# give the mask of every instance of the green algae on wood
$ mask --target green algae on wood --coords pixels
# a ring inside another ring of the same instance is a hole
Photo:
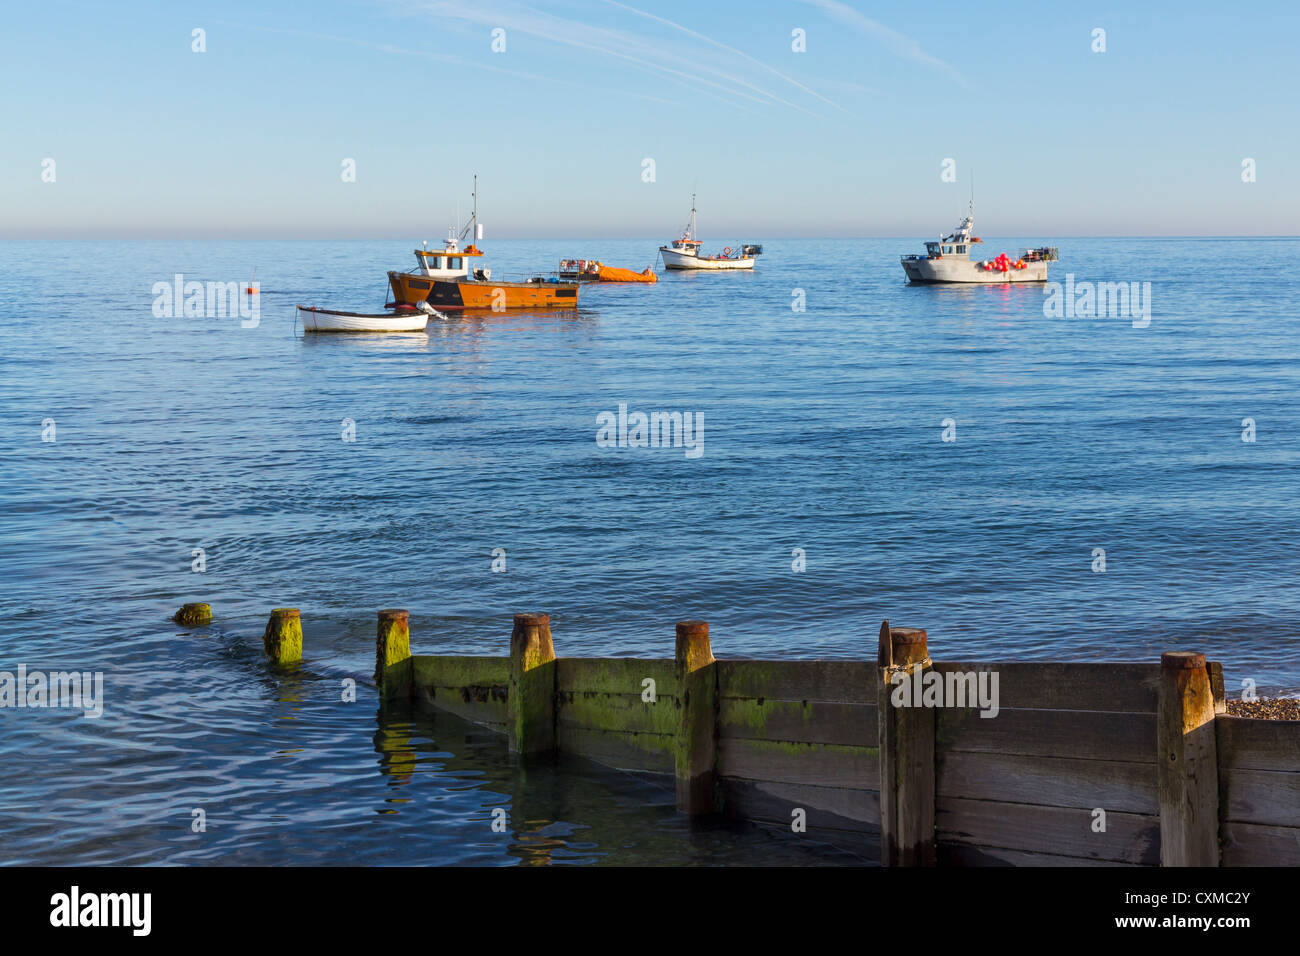
[[[510,657],[492,657],[424,655],[413,655],[412,660],[414,680],[417,687],[422,689],[437,688],[453,688],[484,685],[508,685],[510,674]]]
[[[722,697],[719,701],[718,733],[720,737],[797,741],[816,743],[859,745],[865,743],[876,744],[878,718],[875,706],[812,700],[802,701]]]
[[[557,661],[556,687],[560,692],[596,692],[614,694],[641,694],[645,688],[645,679],[654,680],[656,695],[675,696],[677,692],[674,660],[668,659],[618,658],[562,658]]]
[[[209,623],[212,618],[210,605],[206,603],[187,603],[176,611],[172,619],[183,626],[194,627]]]
[[[512,632],[508,700],[508,745],[511,752],[526,755],[552,754],[555,749],[555,717],[554,713],[556,672],[554,651],[548,615],[533,613],[515,614]]]
[[[561,692],[556,693],[556,719],[558,723],[601,731],[634,732],[676,735],[678,728],[680,702],[678,698],[658,696],[653,702],[644,700],[642,696],[593,693]]]
[[[303,639],[299,608],[277,608],[272,611],[263,635],[264,648],[268,656],[278,663],[288,663],[298,661],[302,659]]]
[[[412,658],[410,652],[409,625],[409,611],[402,609],[385,609],[378,612],[375,679],[382,700],[408,698],[412,695]]]

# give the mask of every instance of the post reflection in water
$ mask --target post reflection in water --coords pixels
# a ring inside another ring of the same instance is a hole
[[[810,865],[874,863],[870,857],[831,847],[806,834],[724,820],[693,821],[677,812],[671,777],[616,771],[575,756],[522,760],[508,752],[505,735],[423,706],[400,703],[383,706],[377,713],[373,742],[388,793],[378,813],[398,820],[399,825],[440,844],[450,838],[465,841],[459,862],[504,865],[656,865],[675,864]],[[492,828],[501,815],[505,811],[504,830]]]

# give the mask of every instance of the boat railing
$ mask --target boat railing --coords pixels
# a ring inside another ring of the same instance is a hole
[[[562,277],[558,272],[494,272],[487,281],[534,283],[540,284],[572,281]]]

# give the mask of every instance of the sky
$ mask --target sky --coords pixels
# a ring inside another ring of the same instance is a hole
[[[978,231],[1003,236],[1295,235],[1300,217],[1299,3],[1179,3],[777,2],[374,0],[51,3],[8,6],[0,42],[0,238],[436,238],[467,212],[475,173],[486,237],[671,237],[681,230],[696,191],[701,236],[806,237],[930,236],[953,226],[974,192]],[[1242,182],[1247,160],[1253,160],[1254,182]]]

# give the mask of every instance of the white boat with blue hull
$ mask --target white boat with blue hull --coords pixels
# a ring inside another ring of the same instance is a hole
[[[972,215],[965,217],[954,231],[938,240],[926,243],[926,254],[903,256],[901,262],[909,281],[921,284],[998,284],[1018,282],[1046,282],[1048,277],[1048,263],[1059,259],[1056,247],[1028,248],[1017,257],[1013,258],[1004,253],[991,259],[975,260],[971,258],[972,247],[983,242],[973,234],[973,210]]]

